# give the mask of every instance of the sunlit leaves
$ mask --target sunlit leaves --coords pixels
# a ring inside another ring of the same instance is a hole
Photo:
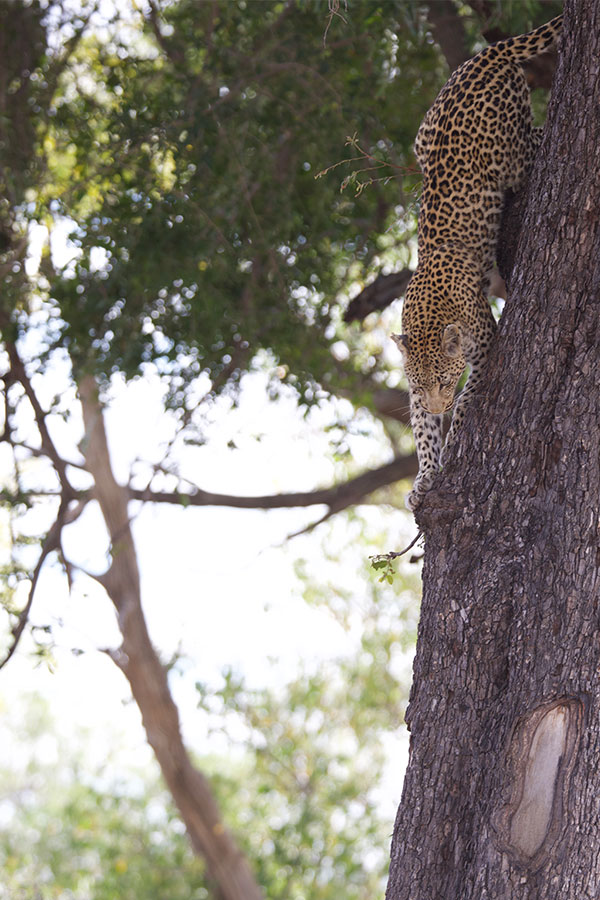
[[[414,128],[411,94],[421,108],[427,97],[412,95],[410,66],[426,58],[431,95],[435,89],[435,55],[421,34],[406,30],[403,5],[356,3],[341,35],[336,23],[324,50],[317,4],[229,3],[216,6],[186,1],[162,6],[162,16],[135,17],[125,42],[115,29],[83,37],[62,80],[42,141],[50,175],[38,198],[38,216],[54,192],[58,212],[77,223],[72,240],[81,256],[75,285],[56,278],[50,289],[65,322],[64,339],[77,364],[134,375],[146,361],[162,361],[163,370],[172,372],[181,353],[193,353],[218,390],[236,381],[260,348],[269,349],[304,393],[307,383],[331,379],[337,368],[328,348],[335,334],[329,313],[354,258],[367,270],[379,250],[378,236],[392,225],[401,189],[376,184],[360,198],[340,197],[336,176],[315,182],[314,174],[341,157],[346,133],[356,131],[367,146],[385,139],[393,164],[408,160]],[[98,246],[106,252],[101,269],[95,269],[90,259]],[[400,45],[407,70],[392,67]],[[110,316],[115,302],[122,302],[118,319]],[[160,339],[148,337],[149,320]]]

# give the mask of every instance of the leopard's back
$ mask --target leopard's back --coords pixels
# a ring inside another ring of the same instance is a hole
[[[560,29],[562,17],[558,17],[535,31],[491,45],[455,71],[426,115],[415,140],[415,152],[423,173],[423,187],[419,220],[419,253],[449,241],[459,240],[477,255],[485,273],[494,265],[498,229],[504,194],[508,188],[518,189],[531,165],[540,134],[532,126],[530,96],[521,62],[549,46]]]

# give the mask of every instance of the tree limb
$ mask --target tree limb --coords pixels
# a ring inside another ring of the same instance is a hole
[[[241,509],[271,509],[320,505],[326,505],[333,514],[357,503],[363,498],[377,489],[392,484],[401,479],[413,477],[418,472],[416,453],[411,455],[398,457],[391,462],[374,470],[369,470],[354,478],[329,488],[321,488],[314,491],[265,495],[243,496],[209,492],[198,488],[188,493],[173,491],[169,492],[147,489],[123,488],[130,499],[146,502],[175,504],[182,506],[224,506]]]
[[[358,320],[363,320],[372,312],[381,310],[403,295],[413,274],[412,270],[404,269],[399,272],[386,275],[378,275],[376,279],[368,285],[355,297],[351,300],[343,316],[344,322],[348,323]]]
[[[405,456],[398,456],[391,462],[331,487],[304,492],[291,492],[275,494],[243,496],[217,493],[195,488],[190,491],[156,491],[149,487],[141,489],[124,486],[118,486],[126,495],[127,500],[195,507],[215,506],[242,509],[277,509],[325,505],[334,513],[358,503],[372,492],[406,478],[413,478],[418,472],[416,453]],[[74,491],[72,498],[86,503],[97,497],[97,489]],[[399,408],[407,418],[407,396],[405,392],[384,391],[390,394],[389,403],[396,394],[399,399]],[[28,492],[27,496],[61,497],[60,493],[56,491],[37,490]],[[11,497],[4,491],[3,497]]]

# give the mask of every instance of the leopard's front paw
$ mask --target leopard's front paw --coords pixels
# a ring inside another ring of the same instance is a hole
[[[424,496],[424,492],[420,492],[413,489],[409,493],[406,497],[405,504],[408,510],[413,512],[417,509],[421,502]]]
[[[406,498],[406,505],[408,509],[414,512],[421,503],[426,492],[430,489],[436,474],[435,472],[427,472],[425,473],[420,473],[415,480],[412,489]]]

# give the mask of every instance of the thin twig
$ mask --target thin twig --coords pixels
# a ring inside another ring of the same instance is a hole
[[[24,389],[32,408],[41,439],[42,450],[51,460],[57,473],[63,491],[68,500],[77,495],[68,478],[66,470],[67,465],[58,452],[50,435],[46,421],[47,414],[42,407],[37,397],[16,346],[13,342],[8,341],[5,346],[9,357],[12,375],[14,379],[20,382]],[[0,318],[0,324],[5,324],[6,318],[3,314]]]
[[[15,652],[27,623],[33,602],[35,592],[41,571],[44,563],[49,554],[53,551],[60,548],[60,537],[64,518],[67,510],[68,500],[63,496],[56,519],[51,527],[43,543],[41,552],[31,578],[30,589],[26,605],[19,614],[17,622],[12,631],[13,641],[4,658],[0,662],[0,670],[7,664]]]
[[[391,561],[406,554],[417,542],[424,533],[420,530],[408,546],[401,551],[391,551],[387,553],[369,556],[373,568],[378,569],[386,568],[382,580],[388,575],[391,580],[394,571],[391,568]]]
[[[419,171],[413,167],[400,165],[377,158],[361,147],[355,134],[346,138],[345,146],[350,146],[359,152],[358,156],[343,159],[329,166],[317,173],[314,177],[316,179],[320,178],[342,165],[365,161],[373,164],[356,169],[344,178],[340,186],[340,192],[344,191],[349,184],[355,182],[360,174],[387,168],[398,170],[398,174],[390,174],[376,178],[369,178],[364,181],[358,181],[356,188],[356,196],[360,195],[366,186],[383,181],[387,181],[391,178],[397,178],[406,173],[415,173]]]
[[[346,18],[339,12],[340,4],[340,0],[328,0],[329,16],[328,14],[327,23],[323,37],[323,47],[325,48],[329,29],[335,16],[341,18],[344,24],[348,24]],[[348,6],[347,0],[345,0],[345,8],[347,12]]]
[[[417,542],[424,533],[420,530],[419,530],[415,538],[411,542],[404,550],[400,551],[392,551],[385,555],[391,559],[397,558],[407,553]]]

